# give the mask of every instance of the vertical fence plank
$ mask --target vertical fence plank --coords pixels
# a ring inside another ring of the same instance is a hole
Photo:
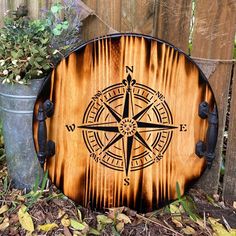
[[[236,118],[236,65],[235,63],[234,68],[232,90],[232,96],[230,114],[229,126],[228,135],[228,143],[226,153],[226,158],[225,173],[224,177],[223,194],[225,200],[231,203],[236,200],[236,164],[235,166],[236,160],[236,134],[235,130]]]
[[[0,20],[1,18],[0,23],[0,27],[4,26],[3,25],[3,20],[2,20],[4,17],[4,15],[8,9],[8,0],[1,0],[0,3]]]
[[[36,0],[28,0],[27,3],[28,8],[29,12],[29,16],[32,18],[38,18],[40,10],[40,1]]]
[[[226,1],[216,0],[209,1],[199,0],[196,3],[196,13],[193,40],[193,47],[192,56],[206,58],[232,59],[235,30],[235,8],[236,2],[231,0],[224,0]],[[219,63],[214,73],[210,76],[209,81],[215,94],[218,107],[219,121],[218,138],[216,152],[216,158],[210,171],[206,171],[199,183],[201,187],[209,193],[216,193],[218,189],[220,168],[223,143],[223,137],[226,115],[228,93],[231,71],[231,64],[225,64]]]
[[[25,5],[26,4],[26,0],[10,0],[9,3],[10,1],[10,6],[11,10],[15,10],[21,5]]]
[[[158,37],[171,43],[186,52],[188,51],[188,47],[190,31],[191,12],[192,8],[192,1],[188,0],[178,0],[180,1],[172,0],[162,0],[158,1],[156,0],[155,11],[154,36]]]
[[[153,35],[153,21],[155,13],[155,1],[153,0],[124,0],[122,1],[121,20],[121,31],[124,32],[132,32],[146,34]]]
[[[99,20],[96,16],[92,15],[87,18],[84,22],[82,30],[83,35],[83,39],[86,40],[91,39],[97,36],[101,36],[113,32],[109,32],[110,29],[101,21],[105,22],[112,27],[115,31],[120,31],[120,17],[121,1],[113,0],[108,1],[104,0],[84,0],[83,2],[88,5],[91,9],[95,11],[95,13],[103,20]]]

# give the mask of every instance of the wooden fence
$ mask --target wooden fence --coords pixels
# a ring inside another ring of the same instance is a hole
[[[89,16],[83,20],[82,36],[85,41],[97,36],[104,35],[115,31],[122,32],[133,32],[147,34],[163,39],[173,44],[187,53],[189,53],[189,38],[192,38],[192,46],[191,55],[203,70],[207,76],[215,94],[218,107],[219,117],[219,129],[216,153],[216,158],[210,171],[206,170],[203,176],[199,182],[199,185],[210,194],[216,193],[219,188],[220,168],[222,160],[223,140],[225,129],[227,108],[229,93],[229,87],[232,86],[232,93],[229,122],[228,127],[228,142],[225,160],[225,172],[223,184],[223,195],[226,200],[232,201],[236,201],[236,91],[236,70],[235,61],[233,61],[233,50],[235,37],[236,21],[236,0],[197,0],[193,1],[189,0],[84,0]],[[15,9],[20,4],[27,4],[31,17],[38,17],[41,8],[50,6],[55,0],[0,0],[0,12],[1,20],[4,13],[7,9]],[[193,18],[193,7],[194,9],[194,21]]]

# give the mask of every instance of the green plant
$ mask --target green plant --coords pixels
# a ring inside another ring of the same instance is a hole
[[[81,10],[79,5],[76,1],[72,0],[63,0],[62,3],[56,3],[52,6],[50,10],[44,10],[42,14],[42,18],[46,20],[47,25],[52,33],[51,46],[55,51],[54,52],[58,52],[53,59],[59,59],[75,49],[81,43],[80,34],[80,30],[82,24],[80,20],[80,12]]]
[[[195,206],[193,201],[190,197],[184,196],[182,198],[181,194],[179,184],[180,183],[176,182],[176,188],[177,196],[178,198],[177,203],[181,204],[181,205],[186,213],[195,221],[196,221],[198,217],[196,213],[195,212],[196,207]]]
[[[77,15],[78,7],[71,1],[66,0],[63,4],[55,3],[50,10],[45,11],[41,18],[34,20],[26,17],[27,11],[22,12],[22,7],[19,7],[15,13],[16,17],[14,18],[8,16],[5,20],[4,27],[0,29],[0,76],[2,83],[12,83],[27,84],[29,80],[39,78],[49,73],[49,72],[57,63],[61,58],[65,56],[81,42],[79,32],[81,23]]]
[[[47,170],[44,174],[42,182],[40,188],[40,179],[38,175],[37,177],[34,184],[33,190],[25,195],[24,196],[27,200],[26,207],[27,205],[27,209],[28,209],[36,202],[42,197],[44,189],[45,189],[48,178],[48,172]]]
[[[41,77],[49,71],[51,67],[51,50],[49,46],[51,37],[50,33],[47,29],[43,20],[31,20],[26,17],[20,17],[19,19],[15,19],[9,18],[5,19],[5,26],[0,31],[0,76],[2,79],[2,83],[21,83],[19,84],[27,83],[29,79]]]

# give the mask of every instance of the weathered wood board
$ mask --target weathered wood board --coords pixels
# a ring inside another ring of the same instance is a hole
[[[228,134],[228,143],[226,152],[225,169],[224,181],[223,190],[224,199],[232,204],[236,199],[236,175],[235,170],[236,170],[235,166],[236,158],[236,134],[235,130],[236,118],[236,65],[235,63],[233,69],[234,67],[232,82],[232,94],[230,108],[231,106],[230,113],[229,125]]]
[[[60,63],[54,71],[50,81],[50,86],[45,87],[38,102],[49,97],[55,105],[55,111],[53,116],[47,120],[48,138],[56,143],[56,154],[48,160],[45,167],[49,170],[49,175],[53,182],[70,198],[85,206],[89,204],[94,208],[113,207],[125,205],[140,211],[146,211],[153,210],[165,201],[176,198],[176,183],[178,182],[182,193],[189,184],[200,176],[205,166],[205,158],[199,158],[195,153],[195,145],[200,140],[205,141],[208,124],[206,120],[201,119],[198,114],[198,107],[201,102],[206,101],[212,110],[215,102],[211,89],[205,78],[196,65],[184,54],[168,44],[153,38],[146,36],[127,34],[119,34],[93,40],[83,45]],[[37,128],[35,128],[35,142],[37,142]]]
[[[225,126],[229,89],[232,66],[230,63],[225,63],[217,62],[219,58],[229,60],[233,59],[233,48],[236,29],[236,1],[226,0],[225,1],[215,0],[211,1],[199,0],[196,1],[195,24],[193,35],[193,45],[192,56],[203,58],[216,59],[215,64],[216,68],[213,74],[209,78],[209,82],[214,92],[218,108],[219,122],[218,139],[216,147],[216,158],[210,171],[207,171],[199,183],[201,188],[209,194],[213,194],[218,193],[220,174],[220,169],[222,161],[223,137]],[[226,186],[229,183],[225,182]]]

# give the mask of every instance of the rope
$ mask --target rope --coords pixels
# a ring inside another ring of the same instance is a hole
[[[203,58],[189,56],[194,60],[196,60],[210,62],[227,63],[225,64],[229,63],[233,63],[233,65],[236,61],[236,59],[213,59]]]

